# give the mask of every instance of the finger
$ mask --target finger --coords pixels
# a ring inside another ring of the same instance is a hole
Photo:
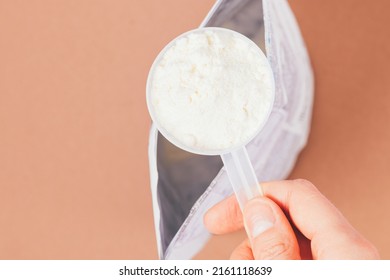
[[[242,213],[240,209],[235,196],[231,196],[209,209],[204,216],[204,224],[210,233],[217,234],[223,234],[235,231],[243,228],[243,220]]]
[[[306,180],[296,180],[292,181],[281,181],[268,184],[263,184],[263,190],[266,196],[270,198],[275,202],[290,215],[291,220],[303,235],[311,241],[311,249],[314,259],[365,259],[378,258],[379,256],[375,248],[353,228],[336,207],[327,199],[322,195],[314,185]]]
[[[300,254],[297,240],[293,230],[288,220],[283,212],[278,205],[271,200],[265,197],[259,197],[249,201],[246,205],[244,211],[244,222],[247,233],[251,242],[252,252],[255,259],[264,260],[285,260],[300,259]]]
[[[253,260],[254,258],[252,252],[251,245],[250,247],[249,239],[245,239],[241,244],[234,249],[230,257],[231,260]]]

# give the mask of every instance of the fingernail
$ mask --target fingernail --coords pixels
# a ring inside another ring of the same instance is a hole
[[[270,228],[274,226],[275,220],[274,214],[271,208],[265,200],[264,202],[261,198],[257,198],[248,202],[248,203],[245,207],[244,213],[245,221],[245,227],[250,237],[254,238],[261,234]]]

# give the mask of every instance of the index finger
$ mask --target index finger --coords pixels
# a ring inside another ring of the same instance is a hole
[[[316,230],[324,226],[324,220],[322,216],[327,217],[327,223],[331,222],[334,224],[345,222],[342,216],[339,212],[317,189],[313,184],[305,180],[295,180],[293,181],[280,181],[266,182],[262,183],[264,195],[270,198],[277,203],[292,220],[294,224],[303,228],[303,233],[307,238],[311,239]],[[237,230],[243,227],[243,223],[242,214],[240,210],[235,196],[233,195],[212,207],[205,215],[205,224],[209,231],[215,234],[223,234]]]

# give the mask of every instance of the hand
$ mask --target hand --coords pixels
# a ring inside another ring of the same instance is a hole
[[[206,214],[204,218],[205,225],[210,232],[216,234],[225,234],[240,229],[244,226],[249,237],[234,250],[231,256],[232,259],[378,259],[379,255],[375,247],[357,232],[342,215],[317,189],[314,185],[305,180],[296,180],[262,183],[264,197],[258,197],[248,202],[244,210],[244,219],[234,195],[230,197],[211,208]]]

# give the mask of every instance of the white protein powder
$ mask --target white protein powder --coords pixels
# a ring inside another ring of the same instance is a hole
[[[204,28],[183,35],[174,40],[157,59],[149,77],[151,81],[149,87],[150,95],[149,106],[152,116],[169,135],[168,139],[174,137],[174,143],[189,150],[200,152],[207,152],[211,151],[216,153],[245,144],[254,137],[268,117],[273,101],[273,77],[265,57],[259,48],[249,39],[238,33],[226,29]]]

